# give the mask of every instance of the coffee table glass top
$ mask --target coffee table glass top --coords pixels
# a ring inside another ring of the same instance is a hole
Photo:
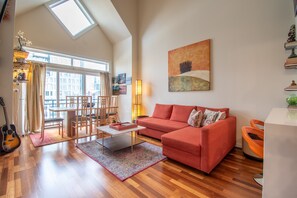
[[[101,131],[103,131],[102,132],[110,135],[110,137],[104,137],[97,140],[96,141],[104,147],[105,147],[114,152],[115,151],[129,147],[131,147],[131,151],[133,152],[133,146],[141,143],[145,141],[143,141],[137,138],[137,136],[136,131],[141,130],[146,128],[142,126],[136,126],[138,127],[122,130],[111,129],[107,124],[106,126],[101,126],[96,128]]]

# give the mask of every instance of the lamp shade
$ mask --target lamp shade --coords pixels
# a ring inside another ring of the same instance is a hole
[[[140,80],[136,80],[136,90],[135,94],[137,95],[141,95],[142,93],[142,81]]]

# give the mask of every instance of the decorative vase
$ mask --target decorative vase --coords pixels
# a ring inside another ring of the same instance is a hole
[[[290,95],[286,100],[287,104],[288,102],[288,107],[291,108],[296,108],[297,106],[297,96],[294,94]]]

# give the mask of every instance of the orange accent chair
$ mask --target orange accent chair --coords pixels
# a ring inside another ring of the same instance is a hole
[[[264,132],[264,122],[256,119],[252,119],[250,122],[251,127],[253,127],[260,130]]]
[[[248,126],[243,126],[242,129],[242,136],[246,142],[247,142],[250,149],[258,156],[263,159],[264,155],[263,150],[264,152],[264,131],[261,131],[263,130]],[[262,186],[263,182],[263,175],[261,174],[256,174],[258,175],[254,176],[254,180],[260,185]]]

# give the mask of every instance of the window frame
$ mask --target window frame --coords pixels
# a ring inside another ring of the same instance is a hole
[[[77,39],[78,38],[95,27],[97,24],[95,20],[84,4],[79,0],[73,0],[76,4],[82,13],[91,24],[91,25],[81,31],[75,35],[73,35],[70,31],[64,24],[60,19],[54,12],[52,9],[52,5],[57,6],[69,0],[53,0],[49,2],[45,4],[45,5],[49,11],[58,22],[63,28],[73,39]]]
[[[81,57],[74,56],[60,53],[44,50],[33,48],[28,47],[24,47],[24,49],[30,53],[31,52],[36,53],[40,53],[47,54],[49,59],[51,55],[56,56],[58,56],[71,59],[71,65],[65,65],[54,63],[42,61],[38,61],[32,60],[32,61],[45,63],[51,67],[63,68],[67,70],[73,70],[85,72],[96,73],[110,73],[110,63],[109,61],[101,60],[97,60],[89,59]],[[73,59],[77,59],[78,60],[92,62],[105,65],[105,70],[100,70],[92,69],[81,67],[73,66]],[[30,60],[29,58],[26,60]]]
[[[51,65],[49,67],[49,64],[46,68],[46,71],[50,71],[58,73],[57,74],[57,79],[56,77],[57,83],[56,81],[57,91],[56,95],[57,103],[58,108],[60,105],[60,99],[61,101],[60,94],[60,73],[71,73],[78,74],[82,75],[82,95],[86,95],[86,75],[94,76],[95,77],[99,77],[100,79],[100,71],[99,73],[89,72],[80,72],[67,69],[59,68],[59,66]],[[92,99],[95,100],[96,100],[96,98]],[[100,83],[101,85],[101,80]]]

